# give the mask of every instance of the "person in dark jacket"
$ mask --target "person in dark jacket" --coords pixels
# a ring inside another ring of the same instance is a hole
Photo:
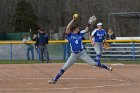
[[[45,31],[44,30],[40,28],[38,30],[38,34],[36,39],[36,43],[38,47],[38,52],[40,61],[43,63],[44,59],[45,59],[46,62],[49,63],[49,55],[47,45],[48,45],[48,41],[49,39],[47,34],[43,32]],[[43,57],[44,57],[45,58],[43,58]]]
[[[112,29],[110,28],[108,28],[108,30],[106,38],[108,40],[112,40],[116,39],[116,35],[114,34]],[[115,51],[117,49],[111,48],[110,47],[110,51]],[[112,46],[110,41],[109,45]],[[112,53],[113,55],[113,52]]]
[[[111,40],[116,39],[116,36],[113,32],[111,28],[109,28],[108,31],[106,38],[107,40]]]

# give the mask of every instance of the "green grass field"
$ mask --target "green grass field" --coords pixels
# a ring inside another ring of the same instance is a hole
[[[0,60],[0,64],[40,64],[40,61],[36,60],[37,61],[33,61],[19,60],[12,60],[14,61],[6,60]],[[140,61],[105,61],[101,63],[112,63],[110,64],[115,63],[129,64],[140,64]],[[64,63],[67,61],[63,60],[52,60],[49,62],[54,63]],[[84,61],[80,60],[79,60],[75,63],[86,63]],[[45,62],[44,63],[45,65]]]

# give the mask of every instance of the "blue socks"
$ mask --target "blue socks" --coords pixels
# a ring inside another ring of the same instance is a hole
[[[106,65],[102,64],[99,66],[102,68],[108,69],[108,67]]]
[[[61,69],[54,79],[56,81],[60,78],[65,71],[62,69]]]
[[[101,55],[97,55],[96,57],[96,61],[98,64],[99,67],[101,65],[100,61]]]
[[[96,58],[97,66],[103,68],[107,69],[109,68],[105,65],[103,63],[102,65],[100,61],[101,55],[97,55]]]

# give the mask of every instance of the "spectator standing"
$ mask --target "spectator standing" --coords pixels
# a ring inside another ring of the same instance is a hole
[[[106,37],[107,40],[112,40],[116,39],[116,36],[111,28],[108,28],[107,34]],[[113,48],[108,49],[111,51],[115,51],[117,49]],[[109,42],[110,46],[112,46],[114,45],[110,45],[112,44],[110,43]],[[112,53],[113,55],[113,52]]]
[[[30,60],[30,54],[29,56],[31,50],[32,57],[32,60],[34,60],[34,48],[32,44],[29,44],[26,42],[31,41],[31,37],[30,39],[29,35],[25,35],[22,41],[26,44],[27,48],[26,49],[27,60]]]
[[[48,41],[49,39],[47,34],[43,32],[45,31],[44,30],[40,28],[38,30],[38,34],[36,39],[36,43],[38,47],[39,58],[42,63],[43,63],[45,57],[45,60],[48,64],[49,62],[49,55],[47,45],[48,45]],[[43,59],[43,57],[44,57],[44,58]]]
[[[109,27],[108,32],[106,38],[107,40],[111,40],[116,39],[116,35],[114,34],[112,29],[110,28]]]
[[[34,34],[33,35],[33,41],[36,41],[37,39],[37,35],[39,34],[36,33]],[[36,42],[34,45],[34,46],[36,50],[36,51],[38,55],[38,47]]]

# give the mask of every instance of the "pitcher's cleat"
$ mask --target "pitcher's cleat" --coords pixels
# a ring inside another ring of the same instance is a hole
[[[52,79],[47,81],[49,82],[47,83],[52,84],[54,84],[58,81],[56,81]]]
[[[107,70],[112,71],[114,69],[112,67],[108,67]]]

